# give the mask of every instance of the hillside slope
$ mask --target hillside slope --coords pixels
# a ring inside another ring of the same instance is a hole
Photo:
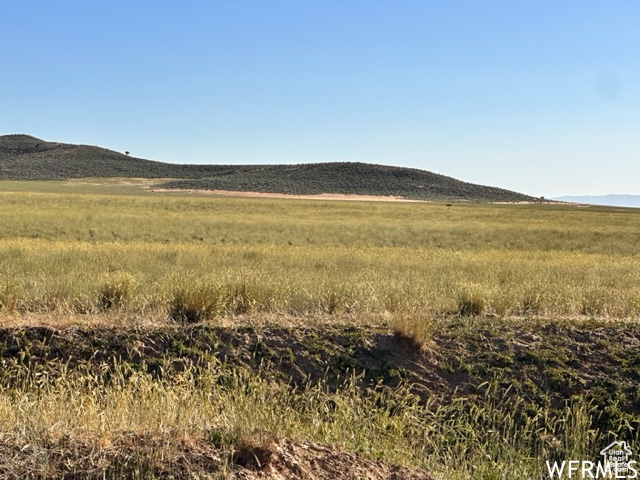
[[[258,166],[251,170],[239,170],[232,173],[211,178],[180,180],[165,183],[164,188],[249,191],[303,195],[327,193],[364,195],[397,196],[411,199],[453,201],[524,201],[533,199],[524,195],[498,188],[482,186],[457,180],[452,178],[422,170],[361,163],[344,163],[311,164]]]
[[[503,189],[472,184],[423,170],[361,163],[331,163],[288,165],[179,165],[141,159],[99,147],[48,142],[26,135],[0,135],[0,180],[62,180],[72,178],[97,177],[125,177],[170,178],[177,179],[164,184],[163,188],[245,191],[307,195],[325,193],[373,195],[389,195],[421,200],[491,202],[498,201],[508,202],[533,201],[532,197]]]
[[[0,179],[11,180],[63,180],[71,178],[98,177],[135,177],[158,178],[198,178],[230,172],[229,167],[210,165],[177,165],[141,159],[110,150],[101,147],[48,142],[26,135],[0,135]]]

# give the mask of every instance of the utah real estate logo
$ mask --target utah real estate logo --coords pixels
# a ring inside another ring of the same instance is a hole
[[[557,478],[608,479],[633,479],[638,478],[638,467],[635,460],[631,460],[632,452],[625,441],[615,441],[600,451],[602,460],[595,463],[591,461],[583,460],[555,461],[551,463],[547,460],[546,465],[551,479]]]

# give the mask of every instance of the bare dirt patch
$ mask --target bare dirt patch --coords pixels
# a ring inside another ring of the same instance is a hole
[[[365,201],[400,202],[418,202],[423,203],[426,201],[420,200],[408,199],[397,196],[381,196],[369,195],[341,194],[325,193],[321,194],[301,195],[273,193],[242,191],[212,190],[196,189],[164,189],[159,188],[151,190],[154,192],[171,193],[189,193],[193,194],[232,197],[267,198],[290,199],[321,200]]]
[[[287,439],[274,446],[274,452],[269,462],[262,471],[246,469],[234,469],[235,478],[246,480],[263,479],[283,480],[294,479],[324,480],[347,479],[393,480],[428,480],[433,478],[423,472],[414,471],[404,468],[390,465],[386,463],[367,460],[353,454],[307,442],[294,442]]]

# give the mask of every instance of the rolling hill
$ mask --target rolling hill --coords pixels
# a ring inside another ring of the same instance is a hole
[[[100,147],[49,142],[27,135],[0,135],[0,180],[63,180],[73,178],[98,177],[126,177],[169,178],[174,179],[161,186],[170,189],[191,189],[245,191],[307,195],[321,193],[375,195],[390,195],[419,200],[488,202],[505,202],[536,201],[532,197],[500,188],[484,186],[460,181],[453,178],[417,169],[358,163],[324,163],[289,165],[189,165],[165,163],[137,158]]]

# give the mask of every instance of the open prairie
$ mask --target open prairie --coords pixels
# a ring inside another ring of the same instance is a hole
[[[87,182],[0,182],[0,478],[51,478],[70,473],[87,478],[253,478],[268,470],[292,478],[319,478],[320,469],[330,478],[542,478],[547,460],[591,455],[609,440],[621,439],[636,447],[640,391],[640,210],[548,204],[514,205],[328,201],[224,197],[150,191],[146,182],[102,181]],[[312,465],[319,458],[337,470]]]

